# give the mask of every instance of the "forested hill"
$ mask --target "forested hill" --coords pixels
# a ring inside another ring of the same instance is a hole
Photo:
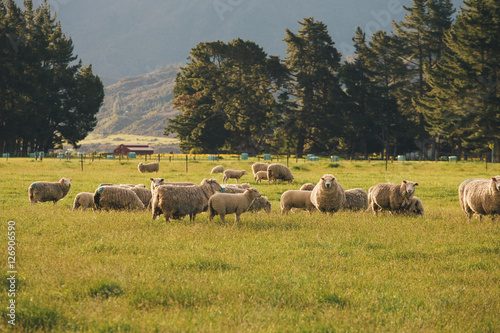
[[[105,88],[105,97],[102,108],[97,115],[98,123],[93,133],[101,135],[120,134],[129,134],[155,136],[161,136],[167,124],[167,119],[172,117],[179,112],[172,108],[173,90],[175,83],[175,78],[179,68],[170,66],[168,67],[159,69],[147,74],[131,77],[127,77]]]
[[[144,74],[167,64],[185,62],[190,50],[200,42],[221,40],[227,42],[237,38],[253,41],[262,47],[267,54],[285,56],[286,45],[283,41],[286,27],[295,32],[299,28],[298,21],[311,16],[325,23],[332,38],[340,52],[345,56],[353,53],[352,40],[358,25],[369,35],[380,29],[388,31],[392,29],[391,20],[400,21],[404,19],[405,12],[401,6],[411,6],[411,0],[247,0],[141,0],[87,0],[83,1],[69,0],[47,0],[53,10],[57,12],[57,18],[62,24],[63,31],[73,39],[75,51],[85,64],[91,63],[96,74],[105,77],[119,78]],[[462,4],[462,0],[453,0],[456,7]],[[35,0],[33,4],[38,5],[43,0]],[[23,0],[15,0],[22,6]]]

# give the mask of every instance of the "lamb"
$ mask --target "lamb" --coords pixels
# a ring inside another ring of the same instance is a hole
[[[267,173],[267,169],[269,165],[270,164],[266,163],[257,162],[253,164],[251,168],[252,168],[253,175],[255,176],[257,172],[262,171],[266,171]]]
[[[167,223],[170,218],[179,219],[189,214],[190,222],[194,222],[196,214],[207,211],[209,198],[216,192],[223,190],[215,179],[203,179],[201,185],[183,186],[162,185],[155,188],[153,193],[152,206],[152,214],[154,219],[161,214],[164,214]]]
[[[306,183],[301,186],[300,190],[307,191],[312,191],[314,189],[315,185],[316,184],[310,183]]]
[[[250,206],[248,210],[248,211],[255,212],[262,210],[263,210],[267,213],[271,213],[271,203],[266,196],[261,196],[256,198],[255,198],[253,202]]]
[[[261,183],[262,180],[267,180],[267,170],[265,171],[258,171],[254,176],[254,180],[257,182]]]
[[[372,210],[376,215],[378,211],[382,211],[385,210],[393,212],[401,212],[407,209],[415,192],[415,188],[419,184],[409,181],[403,180],[401,184],[381,183],[371,187],[369,190],[368,199],[368,210]]]
[[[334,176],[330,174],[325,174],[320,180],[314,188],[311,193],[311,201],[314,206],[321,212],[329,212],[331,213],[336,212],[341,209],[344,205],[345,201],[345,194],[344,190],[342,186]]]
[[[215,167],[211,170],[211,174],[219,173],[223,173],[224,171],[224,167],[221,165],[219,165]]]
[[[87,209],[88,208],[92,208],[93,209],[95,207],[94,202],[94,193],[86,192],[81,192],[76,195],[76,196],[74,200],[73,209],[72,208],[73,212],[81,206],[83,211]]]
[[[246,189],[244,193],[235,194],[221,193],[217,193],[210,197],[208,204],[209,208],[209,218],[210,222],[213,222],[213,217],[216,215],[220,215],[221,221],[226,224],[225,215],[235,213],[235,223],[238,223],[240,219],[240,215],[248,210],[251,205],[256,198],[261,196],[257,189],[253,188],[249,188],[251,189]]]
[[[30,203],[33,205],[39,202],[43,202],[52,201],[55,206],[56,203],[67,195],[71,187],[71,179],[62,178],[57,182],[51,182],[41,181],[32,183],[29,187],[28,191]]]
[[[268,182],[270,185],[271,181],[275,182],[277,180],[279,180],[288,181],[289,183],[293,181],[294,177],[290,169],[284,165],[280,164],[270,164],[268,167],[267,171],[268,175]]]
[[[407,209],[406,209],[408,213],[418,215],[424,215],[425,210],[422,202],[419,197],[413,196]]]
[[[311,195],[312,191],[296,190],[288,190],[282,194],[280,199],[281,213],[283,215],[288,213],[292,208],[305,209],[310,213],[316,208],[311,201]]]
[[[223,183],[227,183],[228,179],[232,178],[236,179],[236,183],[238,183],[238,181],[242,176],[247,175],[248,175],[248,172],[245,170],[226,170],[225,169],[224,174],[222,181]]]
[[[459,188],[459,199],[461,207],[469,222],[473,214],[476,214],[482,220],[482,215],[491,215],[492,220],[495,220],[497,215],[500,215],[500,176],[496,176],[489,179],[470,179],[462,182]]]
[[[109,210],[111,209],[122,210],[145,209],[145,206],[138,196],[134,193],[131,189],[113,186],[105,186],[103,187],[98,187],[94,193],[94,203],[97,209],[104,209]]]
[[[150,172],[148,173],[154,172],[158,172],[159,170],[159,163],[157,162],[155,162],[144,164],[142,162],[138,164],[138,169],[140,173],[141,173]]]
[[[368,207],[368,196],[367,192],[363,189],[359,188],[347,190],[345,192],[345,202],[343,208],[349,210],[366,210]]]

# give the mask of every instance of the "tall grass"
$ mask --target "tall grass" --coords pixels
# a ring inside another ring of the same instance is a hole
[[[16,327],[21,331],[323,331],[500,331],[500,224],[488,218],[467,222],[458,204],[457,187],[464,179],[500,175],[500,166],[490,164],[487,172],[483,164],[434,162],[390,163],[385,173],[385,163],[341,162],[333,167],[327,162],[290,163],[296,179],[293,184],[256,185],[250,175],[240,180],[250,182],[272,201],[272,213],[245,213],[237,226],[231,216],[224,226],[217,217],[211,225],[206,214],[198,215],[194,224],[187,219],[166,223],[164,219],[152,220],[149,212],[71,212],[72,201],[78,192],[94,190],[101,182],[148,184],[150,175],[138,173],[135,162],[97,161],[85,164],[83,173],[77,161],[10,159],[1,161],[0,215],[2,223],[0,255],[1,275],[6,279],[7,248],[6,221],[16,220],[18,285]],[[303,182],[316,182],[325,173],[333,173],[346,189],[360,187],[366,189],[379,182],[397,182],[406,179],[418,182],[417,194],[427,208],[425,217],[377,216],[363,212],[340,212],[332,215],[293,213],[283,217],[279,214],[279,197],[286,189],[298,189]],[[39,180],[57,181],[61,177],[73,178],[70,194],[54,207],[49,203],[29,206],[27,188],[31,182]],[[167,180],[199,182],[208,175],[215,162],[191,163],[186,175],[184,162],[161,162],[159,175]],[[0,293],[0,328],[6,329],[7,284],[2,282],[4,292]],[[229,168],[250,170],[251,162],[237,161],[224,165]],[[221,182],[221,174],[214,176]]]

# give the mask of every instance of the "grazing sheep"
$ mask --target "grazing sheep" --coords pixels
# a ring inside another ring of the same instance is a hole
[[[330,174],[325,174],[320,180],[314,188],[311,193],[311,201],[314,206],[321,212],[328,212],[332,213],[337,211],[341,209],[344,205],[345,201],[345,193],[343,188],[336,178]]]
[[[194,222],[196,214],[207,211],[209,198],[216,192],[223,190],[215,179],[204,179],[201,183],[201,185],[181,186],[164,185],[156,187],[153,193],[152,206],[153,220],[159,215],[163,213],[167,222],[170,218],[179,219],[189,214],[190,222]]]
[[[266,196],[261,196],[256,198],[250,206],[248,210],[248,211],[255,212],[262,210],[263,210],[267,213],[271,213],[271,203]]]
[[[315,208],[311,201],[311,195],[312,191],[298,190],[288,190],[282,194],[280,199],[281,213],[282,215],[286,214],[293,208],[302,209],[306,209],[310,214]]]
[[[55,206],[56,203],[67,195],[71,187],[71,179],[62,178],[57,182],[47,182],[43,181],[35,182],[30,185],[28,190],[29,198],[30,202],[32,205],[38,202],[43,202],[52,201]]]
[[[315,185],[316,184],[310,183],[306,183],[301,186],[300,190],[307,191],[312,191],[314,189]]]
[[[141,173],[150,172],[148,173],[154,172],[158,172],[159,170],[159,163],[157,162],[155,162],[144,164],[142,162],[138,164],[138,169],[140,173]]]
[[[262,180],[267,180],[267,170],[265,171],[258,171],[254,176],[254,180],[257,182],[261,183]]]
[[[94,202],[94,193],[86,192],[81,192],[76,195],[76,196],[74,200],[73,209],[72,208],[73,212],[81,206],[83,211],[87,209],[88,208],[92,208],[93,209],[95,207]]]
[[[270,185],[271,181],[275,182],[277,180],[279,180],[288,181],[289,183],[293,181],[294,177],[290,169],[284,165],[280,164],[270,164],[268,167],[267,171],[268,175],[268,182]]]
[[[129,189],[136,194],[141,201],[144,205],[145,207],[149,208],[151,203],[152,196],[152,192],[148,189],[144,187],[140,187],[134,186],[136,187],[130,187]]]
[[[407,209],[406,210],[408,213],[418,215],[424,215],[425,210],[422,202],[418,197],[414,196],[413,196]]]
[[[117,210],[122,210],[145,209],[145,206],[138,196],[130,189],[121,187],[111,186],[106,186],[102,187],[98,187],[94,194],[94,202],[97,209],[104,209],[108,210],[112,209]]]
[[[215,167],[211,170],[211,174],[219,173],[223,173],[224,171],[224,167],[221,165],[219,165]]]
[[[221,221],[226,224],[225,215],[235,213],[235,223],[239,223],[240,215],[248,210],[251,205],[256,198],[261,196],[257,189],[253,188],[248,188],[250,189],[246,189],[244,193],[235,194],[223,193],[217,193],[210,197],[208,205],[209,207],[209,219],[212,223],[214,215],[220,215]]]
[[[500,215],[500,176],[496,176],[489,179],[470,179],[463,182],[459,187],[459,199],[461,207],[468,220],[475,214],[482,220],[482,215],[491,215],[492,220],[495,220],[497,215]]]
[[[363,189],[359,188],[355,188],[355,189],[346,190],[345,193],[345,200],[344,207],[342,208],[349,210],[366,210],[368,207],[368,196],[367,192]]]
[[[223,183],[227,183],[228,179],[232,178],[236,179],[236,183],[238,183],[238,181],[242,176],[247,175],[248,175],[248,172],[245,170],[226,170],[225,169],[224,174],[222,181]]]
[[[270,164],[266,163],[257,162],[253,164],[251,168],[252,168],[253,175],[255,176],[257,172],[262,171],[266,171],[267,173],[267,169],[269,165]]]
[[[386,211],[397,212],[405,210],[409,207],[412,198],[415,192],[415,188],[419,184],[409,181],[403,180],[401,184],[381,183],[371,187],[369,190],[368,199],[368,209],[371,209],[376,215],[378,211],[388,210]]]

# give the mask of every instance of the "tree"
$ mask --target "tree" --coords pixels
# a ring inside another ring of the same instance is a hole
[[[498,1],[484,0],[470,0],[464,2],[464,7],[449,31],[445,35],[445,43],[448,49],[435,67],[426,67],[426,73],[429,77],[429,82],[432,89],[428,97],[424,97],[418,100],[419,106],[431,123],[433,129],[451,138],[460,139],[463,144],[471,148],[487,151],[490,144],[494,148],[497,161],[500,161],[500,96],[498,83],[500,78],[500,5]]]
[[[91,66],[82,68],[82,61],[75,63],[77,57],[73,55],[73,41],[64,35],[60,23],[56,22],[46,1],[34,10],[32,0],[25,0],[25,11],[20,10],[13,1],[2,1],[0,7],[0,27],[5,30],[0,32],[0,38],[9,40],[7,45],[2,44],[2,62],[6,73],[0,79],[6,83],[0,93],[0,105],[3,106],[0,117],[0,148],[4,151],[46,151],[55,147],[60,147],[66,141],[75,147],[96,125],[95,114],[98,112],[104,96],[102,82],[92,72]]]
[[[297,155],[301,158],[307,146],[311,151],[318,152],[331,151],[336,145],[335,137],[341,137],[343,103],[345,102],[343,93],[339,83],[338,72],[340,68],[340,54],[335,47],[325,24],[311,17],[299,22],[301,28],[296,35],[287,28],[285,40],[287,44],[287,56],[284,62],[292,76],[289,92],[294,100],[295,107],[289,109],[286,115],[286,126],[294,139]]]
[[[277,58],[268,56],[262,49],[253,42],[237,39],[227,43],[219,42],[200,43],[190,53],[191,61],[181,71],[177,77],[174,92],[174,106],[183,112],[172,119],[166,129],[166,133],[176,133],[181,140],[181,149],[186,150],[198,148],[205,152],[214,152],[224,145],[232,151],[243,151],[253,154],[260,153],[273,135],[272,127],[278,105],[274,96],[283,80],[284,70]]]

